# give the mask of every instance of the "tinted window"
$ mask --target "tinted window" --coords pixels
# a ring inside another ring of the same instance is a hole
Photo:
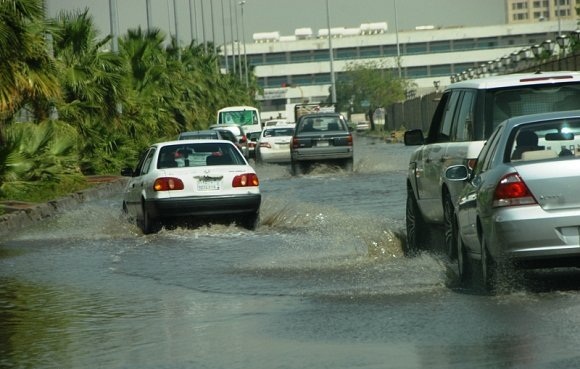
[[[162,147],[160,150],[157,166],[160,169],[175,167],[182,167],[203,166],[207,165],[209,157],[220,159],[222,164],[233,165],[246,165],[245,161],[237,149],[233,145],[226,143],[217,143],[196,143],[169,145]]]
[[[561,84],[555,85],[551,84],[492,90],[488,91],[485,98],[486,104],[486,110],[485,124],[492,127],[485,132],[489,132],[504,120],[510,117],[519,116],[536,113],[556,111],[580,109],[580,84]]]
[[[449,140],[451,136],[453,125],[453,120],[461,91],[453,91],[446,107],[443,115],[441,128],[439,132],[439,136],[438,140],[443,142]]]
[[[470,141],[474,139],[473,132],[473,114],[476,92],[468,90],[462,94],[461,102],[459,107],[459,111],[457,115],[457,121],[455,125],[455,133],[453,137],[453,141],[463,142],[466,141]]]

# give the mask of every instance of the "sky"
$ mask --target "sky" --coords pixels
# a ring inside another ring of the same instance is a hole
[[[296,28],[311,28],[315,35],[319,29],[327,28],[327,0],[246,0],[242,6],[240,0],[151,0],[152,8],[152,26],[159,28],[168,33],[175,34],[174,3],[177,8],[177,32],[181,43],[187,45],[193,37],[197,42],[216,40],[217,45],[232,41],[232,30],[234,40],[253,42],[253,33],[278,31],[282,35],[293,35]],[[408,30],[420,26],[432,25],[444,27],[451,26],[476,26],[505,24],[506,13],[504,0],[328,0],[328,12],[331,28],[338,27],[355,28],[364,23],[387,22],[389,32]],[[111,33],[109,2],[116,3],[117,22],[120,36],[128,29],[140,27],[147,28],[146,0],[45,0],[48,17],[54,17],[61,11],[73,11],[89,9],[102,36]],[[224,8],[222,18],[222,3]]]

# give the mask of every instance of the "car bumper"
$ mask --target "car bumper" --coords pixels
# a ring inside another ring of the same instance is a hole
[[[151,217],[159,219],[194,216],[204,216],[231,215],[249,213],[254,213],[259,210],[261,202],[261,194],[246,194],[242,195],[211,196],[197,197],[170,198],[162,199],[149,199],[144,203]]]
[[[490,219],[491,235],[489,245],[490,251],[494,257],[506,256],[515,261],[533,264],[553,264],[570,265],[580,261],[580,209],[551,212],[546,212],[538,206],[526,206],[517,208],[497,210]]]
[[[314,161],[337,160],[353,158],[353,150],[352,146],[347,148],[343,148],[330,150],[313,149],[307,150],[300,150],[292,151],[291,155],[292,161]]]
[[[290,153],[287,151],[283,152],[279,152],[273,151],[267,152],[261,151],[260,154],[260,158],[263,162],[272,163],[289,163],[291,160]]]

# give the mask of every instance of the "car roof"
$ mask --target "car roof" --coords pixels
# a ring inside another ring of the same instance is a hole
[[[553,72],[525,73],[520,73],[492,76],[483,78],[467,80],[454,83],[448,86],[446,90],[461,88],[484,89],[489,89],[527,85],[543,84],[550,83],[556,84],[561,83],[576,82],[580,82],[580,72],[566,71],[555,71]]]
[[[209,130],[203,130],[189,131],[181,132],[180,135],[194,136],[195,135],[205,135],[209,134],[213,135],[217,134],[215,130],[211,130],[207,129]],[[219,132],[218,133],[219,135]]]
[[[150,146],[162,147],[172,145],[196,144],[209,143],[225,143],[232,144],[232,142],[228,140],[220,139],[187,139],[183,140],[178,140],[166,141],[155,143]]]
[[[580,110],[574,110],[570,111],[557,111],[542,113],[519,116],[510,118],[505,121],[506,128],[511,129],[516,126],[528,123],[546,121],[558,119],[580,119]]]

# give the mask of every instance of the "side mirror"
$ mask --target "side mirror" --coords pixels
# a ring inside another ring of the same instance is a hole
[[[469,171],[466,165],[454,165],[449,167],[445,170],[445,175],[444,173],[445,178],[451,181],[463,181],[468,179],[469,177]]]
[[[127,168],[123,168],[121,171],[121,175],[127,177],[133,177],[134,173],[132,168],[128,167]]]
[[[414,146],[423,145],[425,141],[424,137],[423,136],[423,132],[419,129],[413,129],[415,130],[410,130],[405,132],[404,135],[404,144],[407,146]]]

